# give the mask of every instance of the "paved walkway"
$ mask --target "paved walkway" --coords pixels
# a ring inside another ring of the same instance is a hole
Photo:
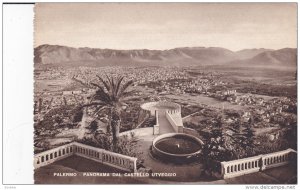
[[[175,131],[174,129],[166,117],[165,112],[165,110],[162,110],[157,113],[159,113],[158,116],[159,130],[160,134],[170,133],[174,133]]]

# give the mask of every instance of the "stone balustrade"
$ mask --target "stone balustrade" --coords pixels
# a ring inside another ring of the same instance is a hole
[[[285,150],[273,153],[263,155],[262,158],[262,169],[267,169],[284,165],[288,164],[293,158],[293,155],[295,155],[296,151],[292,149],[289,149]]]
[[[169,110],[166,110],[167,113],[171,115],[173,114],[177,114],[180,113],[181,115],[181,110],[179,109],[173,109]]]
[[[243,175],[260,171],[262,171],[269,168],[276,167],[288,164],[291,160],[292,156],[293,153],[297,152],[292,149],[288,149],[286,150],[272,153],[263,155],[260,155],[252,157],[241,159],[223,162],[221,162],[221,173],[223,178],[225,179],[229,178]]]
[[[72,143],[65,145],[40,153],[36,154],[34,157],[34,165],[35,169],[52,163],[56,161],[67,157],[72,155],[76,155],[90,159],[100,163],[108,165],[115,168],[130,172],[137,172],[137,158],[131,157],[124,155],[112,152],[102,149],[82,144],[83,143],[72,142]]]
[[[143,110],[150,111],[151,116],[154,116],[155,114],[156,109],[155,106],[159,103],[157,102],[149,102],[145,103],[140,106]]]
[[[156,110],[161,110],[163,109],[167,111],[170,111],[170,114],[176,113],[180,113],[181,112],[181,108],[179,104],[171,102],[165,101],[160,101],[156,102],[148,102],[141,105],[141,107],[143,110],[147,110],[150,111],[151,115],[154,116]]]
[[[116,168],[130,172],[136,172],[137,170],[136,166],[137,158],[131,157],[124,155],[108,151],[103,149],[97,148],[87,145],[82,144],[80,143],[74,142],[73,144],[75,145],[74,154],[80,156],[108,165]]]
[[[159,101],[156,106],[161,107],[165,107],[166,110],[172,110],[176,111],[175,110],[179,111],[181,110],[181,106],[178,104],[173,102],[165,101]]]
[[[174,113],[173,112],[171,113],[170,114],[171,110],[167,110],[165,114],[166,114],[166,117],[167,119],[170,123],[173,128],[176,132],[180,132],[180,128],[183,127],[183,124],[180,112]]]
[[[171,114],[170,115],[168,111],[166,111],[166,117],[168,121],[169,121],[175,132],[178,132],[178,126],[174,120]]]
[[[221,162],[222,174],[222,175],[224,179],[238,176],[242,175],[256,172],[260,171],[260,165],[261,155],[259,156],[251,157],[242,159],[234,160],[226,162]]]
[[[161,115],[164,114],[168,120],[171,124],[174,130],[177,132],[179,131],[179,128],[183,126],[181,114],[181,108],[179,104],[171,102],[165,101],[160,101],[158,102],[150,102],[142,104],[141,107],[143,110],[147,110],[150,111],[151,115],[156,117],[156,123],[153,128],[153,134],[156,135],[160,134],[158,119],[159,113],[158,114],[159,111],[163,111],[163,113],[160,113]]]
[[[35,169],[52,163],[56,161],[67,157],[74,154],[74,148],[73,143],[69,143],[71,144],[68,144],[51,149],[34,155],[34,167]]]

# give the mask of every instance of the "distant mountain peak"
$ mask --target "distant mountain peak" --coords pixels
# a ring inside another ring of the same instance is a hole
[[[156,50],[140,49],[124,50],[104,49],[84,47],[76,48],[58,45],[43,44],[35,48],[34,53],[35,56],[34,61],[36,65],[50,64],[63,66],[66,65],[89,65],[91,64],[96,66],[113,65],[139,65],[143,66],[148,65],[176,66],[185,65],[207,65],[233,63],[246,62],[242,60],[247,60],[249,63],[254,61],[261,65],[264,60],[264,64],[287,65],[295,65],[297,52],[296,49],[290,48],[285,48],[278,50],[273,50],[261,48],[257,49],[246,49],[235,52],[221,47],[182,47],[165,50]]]

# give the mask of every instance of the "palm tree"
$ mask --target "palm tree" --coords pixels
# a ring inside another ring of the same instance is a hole
[[[129,87],[133,84],[132,80],[125,82],[123,77],[118,77],[116,78],[107,76],[107,80],[105,80],[99,76],[97,76],[101,84],[89,83],[97,88],[95,94],[91,98],[90,103],[83,106],[83,107],[90,106],[98,106],[97,114],[104,109],[109,109],[109,121],[108,132],[112,131],[113,142],[114,148],[116,144],[117,144],[121,121],[121,117],[120,116],[121,112],[127,104],[124,102],[130,93],[131,92],[127,91]]]

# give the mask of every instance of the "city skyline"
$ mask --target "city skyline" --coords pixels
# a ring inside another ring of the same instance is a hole
[[[117,49],[157,49],[161,50],[170,49],[178,47],[221,47],[235,51],[246,49],[258,48],[279,49],[288,47],[293,48],[297,48],[297,3],[291,3],[175,3],[96,3],[92,5],[83,3],[73,3],[65,4],[45,3],[41,4],[37,3],[35,10],[35,47],[44,44],[48,44],[68,46],[77,48],[82,47]]]

